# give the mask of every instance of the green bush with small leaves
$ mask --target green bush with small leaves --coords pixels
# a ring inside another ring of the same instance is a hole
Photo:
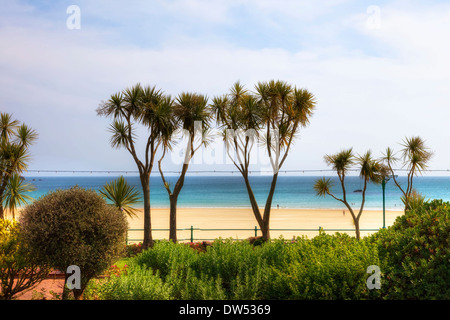
[[[274,299],[326,299],[330,300],[343,299],[363,299],[376,298],[378,294],[377,290],[368,290],[366,283],[368,277],[367,268],[371,265],[379,265],[376,247],[373,243],[363,239],[358,241],[353,237],[343,234],[328,235],[323,233],[310,240],[303,238],[297,239],[296,243],[288,245],[284,264],[273,270],[272,283],[267,298]]]
[[[255,246],[247,241],[237,241],[218,239],[204,251],[193,250],[189,245],[163,241],[155,243],[154,247],[141,253],[131,260],[132,267],[118,279],[111,279],[104,283],[93,283],[91,289],[97,293],[95,297],[101,299],[128,299],[132,297],[149,298],[147,283],[157,283],[161,288],[165,288],[170,299],[194,299],[198,300],[213,299],[247,300],[268,299],[352,299],[376,297],[376,292],[369,292],[366,286],[367,275],[366,270],[369,265],[378,264],[378,258],[375,245],[371,242],[358,240],[346,235],[330,235],[323,234],[313,239],[299,238],[294,241],[287,241],[280,238]],[[145,279],[140,283],[136,279]]]
[[[151,248],[130,259],[131,267],[126,274],[91,284],[91,292],[97,293],[88,298],[109,299],[194,299],[198,300],[215,299],[255,300],[260,299],[326,299],[330,300],[345,299],[353,300],[376,299],[449,299],[450,259],[449,240],[450,204],[437,200],[421,204],[397,219],[392,226],[360,240],[346,234],[337,233],[332,235],[323,232],[311,239],[300,237],[290,241],[280,238],[255,245],[249,241],[237,241],[218,239],[199,251],[196,245],[159,241]],[[368,289],[367,282],[369,277],[368,266],[377,265],[381,271],[381,289]]]
[[[398,217],[392,226],[380,232],[374,236],[379,244],[379,257],[383,264],[380,266],[383,273],[383,284],[381,288],[384,299],[450,299],[450,203],[439,200],[433,200],[406,212],[405,215]]]
[[[112,275],[108,277],[99,279],[92,279],[86,288],[84,294],[84,298],[95,300],[99,299],[104,300],[166,300],[170,299],[170,288],[159,276],[158,272],[153,272],[152,269],[144,268],[134,265],[127,267],[127,272],[120,275]]]
[[[99,275],[115,262],[123,254],[128,224],[126,218],[122,212],[113,206],[107,204],[105,200],[93,190],[87,190],[77,186],[66,190],[57,190],[42,197],[26,207],[21,214],[20,223],[24,238],[37,263],[49,266],[60,271],[65,272],[69,266],[74,265],[80,267],[81,277],[81,288],[73,290],[75,298],[79,298],[90,279]],[[68,294],[65,289],[64,296]]]
[[[0,300],[10,300],[16,298],[18,294],[33,287],[46,278],[51,270],[47,265],[41,264],[37,264],[30,253],[28,246],[23,240],[22,233],[19,225],[16,221],[12,221],[5,219],[0,219]]]

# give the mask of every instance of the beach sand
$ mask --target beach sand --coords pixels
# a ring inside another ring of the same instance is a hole
[[[194,241],[201,240],[211,240],[219,237],[226,238],[244,239],[254,236],[257,223],[251,208],[177,208],[177,229],[186,229],[177,232],[177,236],[180,241],[189,241],[191,234],[190,227],[194,227]],[[277,238],[281,236],[286,239],[292,239],[292,237],[304,235],[311,238],[317,235],[319,227],[324,228],[326,233],[333,234],[338,231],[328,229],[354,229],[353,219],[347,209],[344,216],[342,209],[296,209],[272,208],[271,213],[270,224],[271,238]],[[151,208],[152,235],[154,239],[167,239],[169,234],[169,208]],[[360,229],[380,229],[383,225],[383,215],[382,210],[364,210],[360,220]],[[133,230],[143,228],[143,209],[139,209],[137,216],[128,219],[130,229],[128,236],[130,243],[141,242],[143,237],[143,230]],[[386,211],[385,220],[386,227],[392,224],[398,216],[402,215],[404,211]],[[314,229],[310,231],[290,231],[277,229]],[[361,231],[361,237],[376,232],[374,231]],[[208,231],[203,229],[249,229],[247,230],[216,230]],[[339,231],[340,232],[355,235],[355,231]],[[261,235],[259,229],[257,235]]]

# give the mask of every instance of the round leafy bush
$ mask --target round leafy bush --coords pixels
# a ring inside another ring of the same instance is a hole
[[[120,210],[106,203],[104,199],[93,190],[86,190],[76,186],[70,189],[55,191],[39,199],[26,207],[21,215],[20,222],[26,240],[31,250],[40,262],[61,271],[65,272],[69,266],[74,265],[80,267],[81,277],[81,288],[72,290],[76,299],[80,297],[85,287],[90,279],[100,274],[110,266],[123,253],[128,224],[126,218]]]
[[[407,212],[396,220],[392,226],[379,232],[376,236],[379,242],[379,256],[384,265],[380,268],[384,275],[381,288],[384,298],[389,299],[450,299],[450,252],[449,248],[450,242],[450,203],[438,199],[425,203],[421,206]]]

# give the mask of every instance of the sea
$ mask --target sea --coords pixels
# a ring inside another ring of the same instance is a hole
[[[243,178],[239,174],[229,175],[197,175],[188,173],[185,179],[185,183],[178,200],[178,207],[229,207],[238,208],[251,207]],[[273,198],[272,207],[306,209],[345,209],[343,204],[329,196],[321,197],[316,195],[313,186],[319,176],[301,176],[279,175],[275,193]],[[37,199],[57,189],[66,189],[77,185],[83,188],[97,190],[118,177],[114,175],[66,176],[43,176],[26,176],[25,181],[34,185],[35,190],[29,193],[33,199]],[[427,199],[442,199],[450,202],[450,176],[419,176],[414,178],[414,188]],[[168,194],[164,187],[160,176],[155,173],[150,180],[150,187],[151,207],[162,208],[169,206]],[[250,176],[250,182],[257,201],[260,207],[264,206],[269,190],[272,177],[264,175]],[[358,176],[346,176],[347,200],[357,208],[361,203],[362,195],[360,191],[363,187],[363,183]],[[403,210],[400,191],[391,180],[386,183],[385,194],[385,210]],[[365,209],[379,210],[383,208],[383,191],[381,185],[369,184],[366,193]],[[140,177],[132,175],[125,176],[127,182],[141,192]],[[342,193],[336,176],[329,176],[335,183],[332,191],[337,197],[341,197]],[[177,177],[168,175],[167,179],[172,187],[175,184]],[[406,177],[400,175],[398,179],[401,185],[406,185]],[[135,207],[143,207],[143,199],[141,193],[141,200]]]

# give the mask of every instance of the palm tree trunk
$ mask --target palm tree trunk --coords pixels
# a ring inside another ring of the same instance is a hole
[[[261,227],[262,237],[263,238],[265,242],[266,241],[269,239],[270,239],[270,231],[269,224],[264,224],[262,228]]]
[[[348,202],[347,201],[343,201],[350,213],[352,217],[355,228],[356,239],[359,240],[360,240],[360,235],[359,222],[360,214],[356,215],[355,214],[352,208]],[[362,212],[361,210],[360,213]]]
[[[249,198],[252,208],[253,212],[259,226],[262,231],[265,229],[263,220],[255,197],[250,184],[249,181],[248,176],[244,175],[243,175],[248,194]]]
[[[6,176],[1,177],[4,179],[4,180],[0,187],[0,219],[4,219],[5,218],[4,214],[3,199],[3,195],[6,188],[7,183],[7,179]]]
[[[149,175],[141,175],[141,183],[143,191],[144,203],[144,230],[143,249],[145,250],[152,246],[153,244],[151,225],[150,199],[150,194]]]
[[[277,181],[278,173],[278,172],[273,175],[273,176],[271,185],[269,193],[267,198],[265,207],[264,211],[263,222],[264,226],[263,237],[266,241],[270,239],[270,227],[269,229],[270,221],[270,216],[273,197],[275,190]]]
[[[177,241],[177,202],[178,194],[173,194],[169,196],[170,204],[169,226],[169,240],[173,241],[175,244]]]
[[[360,230],[359,221],[359,217],[358,217],[354,219],[355,229],[356,235],[356,239],[359,240],[360,240]]]
[[[189,166],[188,161],[183,164],[181,173],[174,187],[173,193],[169,193],[170,207],[169,224],[170,222],[169,229],[169,240],[170,240],[176,243],[177,241],[177,234],[176,236],[177,230],[176,220],[177,208],[177,200],[182,188],[184,185],[185,176],[187,172]]]

